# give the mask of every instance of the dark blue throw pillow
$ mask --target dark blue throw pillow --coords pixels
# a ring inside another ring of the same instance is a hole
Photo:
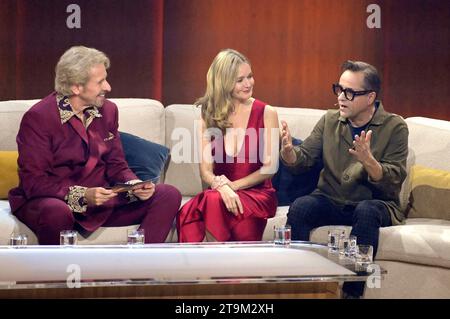
[[[323,166],[322,163],[317,163],[310,171],[296,175],[290,172],[290,170],[285,166],[281,160],[279,162],[279,168],[276,174],[273,176],[272,181],[273,187],[275,188],[279,206],[288,206],[298,197],[310,194],[317,186],[317,184],[321,170]],[[303,140],[293,138],[293,145],[300,145]]]
[[[119,132],[122,144],[126,159],[131,170],[142,180],[147,180],[151,179],[156,181],[159,180],[164,169],[169,155],[169,148],[163,145],[158,144],[128,133]]]

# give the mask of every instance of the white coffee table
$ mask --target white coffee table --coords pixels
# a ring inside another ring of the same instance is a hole
[[[303,242],[294,242],[289,247],[275,245],[267,242],[240,242],[236,243],[166,244],[156,244],[137,246],[29,246],[17,248],[0,245],[0,297],[111,297],[118,296],[159,298],[163,297],[216,298],[233,297],[244,298],[337,297],[339,292],[339,283],[346,281],[365,281],[368,275],[354,272],[350,266],[328,256],[326,246]]]

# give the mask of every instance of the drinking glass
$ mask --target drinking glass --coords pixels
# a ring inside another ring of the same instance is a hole
[[[136,230],[128,230],[127,233],[127,241],[128,245],[143,245],[145,242],[145,238],[144,229],[138,229]]]
[[[60,232],[60,245],[66,246],[70,246],[77,245],[77,232],[74,230],[64,230]]]
[[[289,225],[286,225],[282,226],[274,226],[274,244],[279,245],[289,245],[291,242],[291,226]]]
[[[356,258],[355,269],[358,271],[366,271],[368,266],[373,263],[373,246],[371,245],[357,245]]]
[[[337,227],[339,228],[334,228],[328,231],[328,252],[334,254],[339,252],[339,250],[341,239],[345,237],[345,228],[341,228]]]
[[[19,235],[13,234],[10,237],[9,241],[9,245],[12,246],[22,246],[27,245],[27,235],[23,234],[17,234]]]
[[[340,258],[354,258],[356,254],[357,246],[357,237],[353,235],[349,235],[351,236],[341,238],[342,242],[340,246],[340,248],[342,247],[339,252],[340,254]]]

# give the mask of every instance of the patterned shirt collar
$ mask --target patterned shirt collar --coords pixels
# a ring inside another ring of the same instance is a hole
[[[74,116],[76,116],[76,114],[73,110],[68,97],[61,94],[57,94],[56,98],[58,106],[59,114],[60,112],[61,123],[63,124],[67,122]],[[86,117],[86,126],[87,128],[94,118],[103,117],[96,106],[91,106],[86,108],[83,112]]]

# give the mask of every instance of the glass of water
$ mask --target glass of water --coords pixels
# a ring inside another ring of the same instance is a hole
[[[356,258],[355,269],[358,271],[366,271],[368,266],[373,263],[373,246],[371,245],[357,245]]]
[[[27,235],[23,234],[17,234],[19,235],[13,234],[12,234],[9,240],[9,245],[12,246],[22,246],[27,245]]]
[[[340,249],[342,247],[339,252],[340,254],[340,258],[354,258],[356,254],[357,246],[357,237],[353,235],[350,235],[350,236],[342,238],[341,239]]]
[[[345,238],[345,229],[343,228],[337,227],[339,228],[334,228],[328,231],[328,249],[329,253],[331,253],[335,254],[339,253],[340,247],[341,239]]]
[[[144,229],[138,229],[136,230],[128,230],[127,233],[127,244],[130,245],[143,245],[145,242],[145,236]]]
[[[74,230],[64,230],[60,232],[60,245],[66,246],[70,246],[77,245],[77,232]]]
[[[274,226],[274,244],[279,245],[289,245],[291,242],[291,226],[289,225],[286,225],[282,226]]]

